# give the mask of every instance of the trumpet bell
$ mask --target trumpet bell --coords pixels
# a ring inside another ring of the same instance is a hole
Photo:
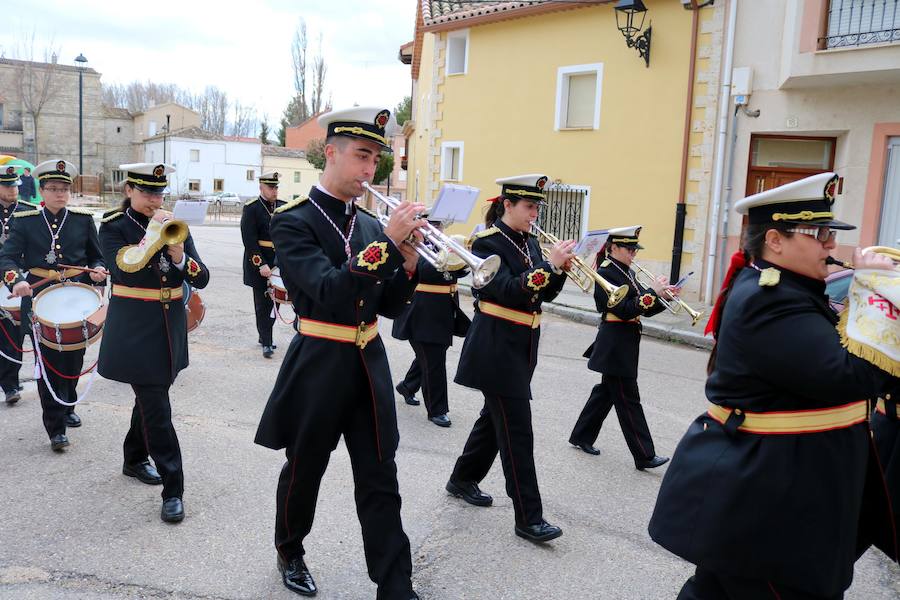
[[[472,285],[476,288],[480,288],[488,284],[494,277],[499,269],[502,260],[496,255],[492,255],[480,261],[480,263],[472,269]]]
[[[164,246],[178,244],[187,239],[189,232],[188,225],[183,221],[173,219],[161,224],[157,221],[151,220],[147,226],[145,235],[140,243],[121,248],[116,257],[117,266],[124,272],[133,273],[143,268],[149,262],[150,258]]]

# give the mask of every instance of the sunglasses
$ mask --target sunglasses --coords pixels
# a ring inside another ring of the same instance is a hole
[[[827,227],[811,227],[809,228],[795,228],[787,229],[787,232],[798,233],[812,237],[823,244],[835,240],[838,231]]]

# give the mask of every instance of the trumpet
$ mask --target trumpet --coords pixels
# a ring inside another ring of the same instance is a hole
[[[863,249],[862,254],[866,254],[870,252],[878,253],[886,256],[892,260],[896,268],[900,268],[900,249],[883,246],[872,246]],[[826,264],[840,266],[847,269],[855,269],[854,265],[850,262],[840,260],[830,255],[826,258]]]
[[[164,246],[178,244],[187,239],[189,232],[188,226],[184,221],[172,219],[165,221],[164,223],[151,219],[147,226],[145,235],[139,244],[126,246],[120,249],[116,258],[117,264],[122,271],[132,273],[140,270],[149,262],[150,258]]]
[[[577,256],[572,260],[572,269],[566,274],[584,293],[590,293],[594,284],[599,285],[608,296],[607,307],[612,307],[619,303],[627,295],[628,289],[627,285],[616,286],[601,276],[581,258]],[[553,245],[557,244],[561,241],[557,237],[542,230],[536,223],[532,223],[532,229],[540,241]],[[545,259],[549,260],[550,251],[542,245],[541,252]]]
[[[661,294],[658,296],[660,301],[670,313],[678,315],[683,312],[689,315],[692,321],[690,325],[695,326],[704,313],[703,311],[697,311],[693,309],[680,298],[676,296],[667,299]],[[635,280],[641,285],[646,288],[652,287],[651,282],[655,280],[655,275],[635,261],[630,265],[636,269]]]
[[[483,259],[469,252],[462,243],[441,231],[426,220],[419,229],[424,233],[425,242],[420,242],[412,238],[406,241],[416,249],[417,253],[439,271],[455,270],[460,268],[458,258],[470,269],[472,276],[472,286],[477,289],[485,286],[494,278],[501,264],[500,258],[496,255],[491,255]],[[363,182],[363,187],[379,202],[376,212],[379,222],[386,228],[390,218],[387,209],[394,209],[400,204],[400,200],[383,194],[374,189],[368,182]]]

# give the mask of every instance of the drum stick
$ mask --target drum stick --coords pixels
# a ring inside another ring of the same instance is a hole
[[[74,269],[84,271],[90,271],[94,272],[95,269],[88,267],[78,266],[74,265],[58,264],[58,267],[65,269]],[[99,272],[106,276],[110,275],[109,271],[100,268]]]
[[[54,281],[58,281],[58,277],[49,277],[38,280],[32,284],[29,284],[32,289],[39,287],[49,282]],[[11,294],[7,296],[7,300],[15,297],[15,294]]]

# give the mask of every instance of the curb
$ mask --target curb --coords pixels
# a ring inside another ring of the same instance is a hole
[[[668,342],[677,343],[705,350],[711,350],[714,340],[699,333],[672,326],[653,323],[648,321],[643,323],[642,331],[643,335]],[[542,304],[542,311],[575,322],[598,327],[601,318],[597,312],[567,305],[548,302]],[[471,286],[464,284],[459,284],[459,293],[472,297]]]

